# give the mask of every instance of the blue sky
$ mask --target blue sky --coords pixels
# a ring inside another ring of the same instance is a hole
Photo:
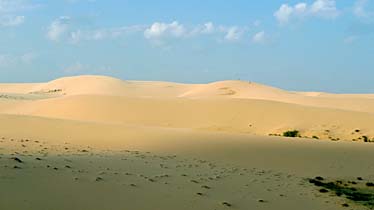
[[[130,80],[161,80],[192,83],[203,83],[220,80],[239,79],[253,81],[291,90],[342,92],[374,92],[374,0],[304,0],[275,0],[269,1],[249,0],[190,0],[186,1],[166,0],[53,0],[0,0],[0,82],[34,82],[47,81],[58,77],[85,74],[96,74],[107,75]]]

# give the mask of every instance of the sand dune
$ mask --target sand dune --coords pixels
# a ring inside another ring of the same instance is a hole
[[[58,79],[50,82],[34,84],[0,84],[0,186],[0,209],[167,209],[280,209],[340,209],[347,205],[353,209],[366,209],[365,205],[327,191],[307,181],[314,177],[338,183],[345,183],[347,188],[372,193],[372,189],[365,188],[365,183],[373,182],[374,167],[372,163],[374,144],[366,141],[374,141],[374,94],[338,94],[288,91],[251,82],[237,81],[224,81],[207,84],[181,84],[168,82],[126,81],[104,76],[79,76]],[[297,129],[303,138],[287,138],[269,135],[280,135],[285,131]]]
[[[184,93],[180,97],[195,98],[229,98],[252,99],[259,99],[303,105],[308,106],[321,107],[357,111],[370,112],[374,112],[374,95],[370,94],[362,94],[358,95],[346,94],[333,94],[310,92],[309,93],[303,92],[295,92],[287,91],[251,82],[237,81],[224,81],[204,85],[200,85],[196,87],[192,87],[190,91]]]
[[[0,85],[0,93],[42,94],[53,95],[102,95],[123,96],[141,98],[139,97],[156,98],[177,98],[200,99],[216,98],[223,99],[237,98],[242,99],[257,99],[273,101],[296,104],[308,106],[367,112],[374,113],[374,94],[335,94],[311,92],[298,92],[282,90],[252,82],[238,81],[224,81],[207,84],[182,84],[167,82],[124,81],[106,76],[79,76],[75,77],[68,77],[55,80],[50,82],[37,84],[8,84]]]
[[[23,94],[27,94],[34,88],[41,84],[36,83],[26,84],[18,84],[10,83],[8,84],[0,84],[0,91],[2,94],[7,93],[14,93]]]
[[[180,98],[175,99],[134,98],[130,97],[81,95],[25,102],[18,105],[9,104],[8,109],[3,108],[3,113],[45,117],[51,118],[108,123],[122,123],[143,126],[182,128],[190,128],[204,130],[225,132],[248,133],[261,135],[280,134],[288,130],[298,129],[302,135],[308,137],[317,136],[323,139],[357,140],[364,135],[370,138],[374,137],[374,133],[371,125],[374,124],[374,115],[361,112],[346,111],[333,109],[320,108],[260,100],[246,99],[232,99],[228,100],[220,99],[193,100]],[[361,132],[354,132],[357,128]]]
[[[19,100],[3,99],[0,103],[0,113],[7,114],[17,114],[62,119],[85,121],[133,124],[131,125],[180,128],[189,128],[213,131],[247,133],[261,135],[280,134],[288,130],[296,129],[300,131],[302,136],[310,137],[315,136],[322,139],[345,140],[359,140],[363,135],[374,139],[374,129],[370,128],[374,121],[374,99],[369,95],[338,95],[323,93],[318,94],[291,92],[251,82],[235,81],[225,81],[206,84],[182,84],[163,82],[124,81],[113,78],[101,76],[82,76],[58,79],[44,84],[22,85],[22,91],[27,93],[24,97],[37,94],[51,97],[29,100]],[[20,93],[19,86],[15,84],[14,91]],[[12,89],[11,85],[6,85],[8,91]]]
[[[29,86],[28,93],[56,93],[62,95],[111,95],[122,96],[145,97],[174,97],[184,91],[190,86],[188,85],[166,82],[157,82],[135,81],[123,81],[115,78],[103,76],[77,76],[75,77],[70,77],[62,78],[45,83]]]

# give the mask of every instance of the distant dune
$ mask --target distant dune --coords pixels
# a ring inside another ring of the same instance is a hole
[[[224,81],[205,84],[182,84],[166,82],[127,81],[103,76],[79,76],[58,79],[47,83],[35,84],[8,84],[0,85],[0,90],[3,96],[0,102],[0,113],[7,114],[45,117],[49,118],[108,123],[121,123],[139,126],[194,129],[218,132],[245,133],[260,135],[279,135],[288,130],[299,130],[304,137],[317,137],[323,139],[358,141],[364,136],[374,139],[374,130],[372,126],[374,122],[374,97],[370,94],[364,95],[292,92],[251,82],[239,81]]]

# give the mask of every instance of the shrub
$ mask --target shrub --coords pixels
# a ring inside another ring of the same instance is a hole
[[[311,138],[315,139],[319,139],[319,137],[318,136],[314,136]]]
[[[366,142],[370,142],[369,138],[366,136],[362,136],[363,141]]]
[[[299,131],[297,130],[291,130],[289,131],[285,131],[283,134],[284,137],[299,137]]]
[[[372,187],[366,183],[366,188],[358,188],[352,187],[348,184],[352,184],[353,183],[349,181],[345,183],[342,181],[328,182],[330,181],[319,180],[315,178],[316,179],[309,179],[309,182],[320,188],[319,192],[324,193],[326,193],[330,191],[334,193],[338,196],[343,196],[343,195],[348,199],[356,203],[369,207],[369,209],[373,209],[374,205],[374,193],[368,188]]]

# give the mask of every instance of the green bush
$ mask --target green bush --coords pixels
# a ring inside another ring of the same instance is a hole
[[[291,130],[289,131],[285,131],[283,134],[284,137],[299,137],[300,135],[299,136],[299,131],[297,130]]]

